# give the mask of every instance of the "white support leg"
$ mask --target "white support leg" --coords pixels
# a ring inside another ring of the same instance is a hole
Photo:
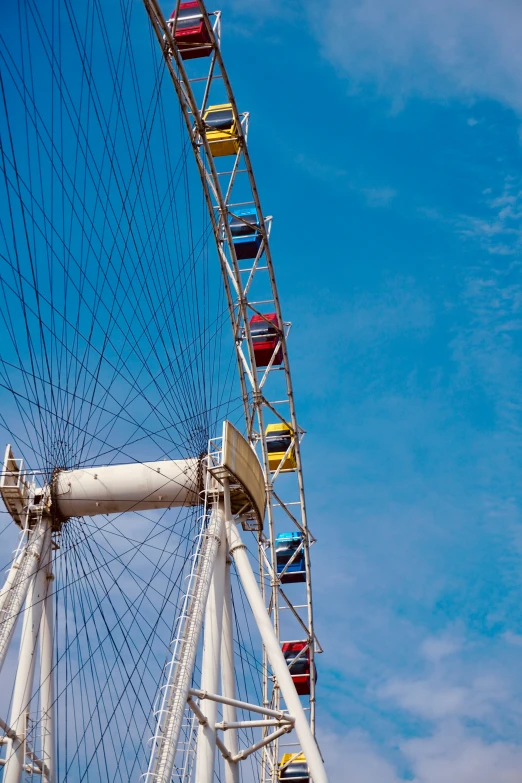
[[[306,717],[299,697],[297,693],[265,606],[248,557],[247,551],[236,525],[228,527],[227,533],[229,537],[229,550],[234,559],[236,567],[262,638],[273,671],[276,677],[288,710],[295,718],[295,728],[302,750],[305,755],[314,783],[327,783],[327,777],[322,758]]]
[[[18,666],[16,676],[9,724],[17,738],[11,740],[7,752],[3,783],[20,783],[25,766],[26,746],[27,714],[31,700],[35,665],[37,654],[37,645],[45,596],[47,589],[47,568],[41,565],[30,584],[26,601]],[[51,521],[45,518],[42,520],[43,530],[42,561],[46,561],[51,545]]]
[[[222,695],[229,699],[235,699],[235,674],[233,640],[233,616],[230,572],[231,566],[231,559],[227,555],[225,570],[222,639],[221,664],[222,688]],[[232,762],[228,758],[225,762],[225,783],[239,783],[239,767],[238,762]],[[226,731],[226,744],[233,758],[239,751],[237,728],[232,728]],[[228,723],[237,723],[237,710],[235,705],[223,704],[223,722]],[[227,528],[233,524],[230,506],[230,497],[228,487],[228,479],[226,479],[224,500],[225,506],[225,524]]]
[[[7,575],[6,580],[0,591],[0,618],[2,618],[5,603],[8,599],[9,593],[14,583],[17,573],[24,558],[27,545],[27,541],[25,544],[18,550]]]
[[[54,783],[54,755],[55,751],[54,712],[54,680],[53,631],[54,627],[53,618],[54,605],[53,596],[52,550],[50,545],[42,558],[42,563],[46,576],[46,592],[43,607],[40,632],[40,694],[41,716],[40,721],[42,740],[42,760],[49,774],[42,774],[42,783]]]
[[[17,621],[28,593],[32,578],[39,565],[46,529],[44,520],[41,520],[29,534],[27,542],[12,567],[7,579],[9,587],[3,590],[1,594],[0,631],[0,670],[2,668]]]
[[[222,628],[226,551],[226,539],[224,533],[224,521],[219,534],[221,541],[217,555],[205,612],[201,686],[202,690],[214,693],[218,692],[221,654]],[[195,783],[213,783],[214,779],[216,744],[217,701],[209,701],[205,707],[205,715],[208,722],[199,725],[198,734]],[[223,507],[220,502],[220,515],[223,521]]]
[[[150,758],[148,771],[144,777],[144,783],[171,783],[172,775],[179,737],[193,673],[206,604],[223,526],[223,511],[216,505],[213,509],[208,526],[204,534],[195,572],[189,586],[189,593],[186,597],[187,603],[183,610],[184,624],[177,649],[175,648],[169,667],[169,675],[167,684],[163,690],[163,696],[158,715],[158,724]]]

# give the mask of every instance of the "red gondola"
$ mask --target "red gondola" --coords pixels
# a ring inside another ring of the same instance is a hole
[[[289,668],[294,684],[299,695],[310,695],[310,681],[311,671],[310,650],[307,641],[293,641],[282,643],[282,651]],[[306,651],[300,655],[302,650]],[[315,673],[315,680],[317,678]]]
[[[199,3],[197,0],[192,0],[180,4],[176,27],[174,34],[174,38],[178,47],[181,56],[183,60],[198,58],[208,56],[212,49],[210,34],[204,22]],[[175,12],[172,12],[171,19],[175,18]]]
[[[250,321],[250,329],[252,337],[256,366],[261,367],[265,367],[270,363],[279,338],[279,334],[278,329],[279,325],[277,316],[274,312],[263,316],[253,315]],[[281,365],[283,358],[282,349],[280,345],[274,358],[273,365]]]

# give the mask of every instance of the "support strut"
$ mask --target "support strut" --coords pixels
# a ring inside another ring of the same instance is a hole
[[[226,540],[224,534],[223,507],[220,502],[219,511],[222,520],[219,534],[220,542],[205,611],[201,688],[215,693],[218,689],[220,668],[224,590],[226,550]],[[206,707],[206,722],[199,725],[197,745],[198,749],[196,763],[195,783],[213,783],[216,743],[217,703],[210,701]]]
[[[273,671],[276,677],[287,707],[295,718],[295,730],[308,764],[314,783],[327,783],[327,777],[322,758],[303,709],[301,702],[297,693],[265,606],[248,557],[247,551],[236,525],[232,525],[228,529],[230,554],[233,558],[246,595],[262,638]]]
[[[219,505],[214,504],[208,526],[204,533],[195,572],[189,586],[187,605],[183,613],[184,623],[178,645],[181,650],[181,655],[176,647],[168,668],[168,681],[164,688],[148,771],[144,777],[145,783],[170,783],[172,776],[177,746],[196,658],[197,650],[202,627],[205,608],[208,596],[223,524],[223,512]]]
[[[3,783],[20,783],[25,767],[27,728],[27,714],[31,700],[39,634],[44,603],[48,587],[48,569],[51,552],[51,519],[44,515],[41,519],[42,555],[39,570],[33,576],[27,594],[18,665],[13,695],[9,725],[17,738],[10,740],[4,770]]]
[[[29,533],[26,544],[14,562],[12,566],[5,585],[0,595],[0,671],[2,668],[12,636],[25,599],[26,599],[32,579],[39,565],[46,529],[46,522],[41,518]]]

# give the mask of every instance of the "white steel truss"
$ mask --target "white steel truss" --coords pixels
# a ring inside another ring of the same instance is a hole
[[[315,731],[315,653],[322,652],[314,631],[310,562],[310,546],[316,541],[308,529],[300,448],[300,442],[304,433],[297,420],[287,347],[290,324],[283,321],[270,250],[269,239],[272,219],[265,217],[262,209],[247,145],[249,116],[239,111],[220,50],[221,16],[219,12],[208,13],[200,0],[199,6],[211,43],[211,58],[183,61],[175,39],[179,0],[170,21],[165,19],[157,0],[143,1],[159,43],[180,104],[190,138],[202,184],[221,265],[232,325],[243,397],[248,438],[258,451],[264,470],[267,496],[268,534],[259,533],[259,579],[276,636],[280,640],[289,623],[281,624],[280,609],[290,609],[289,615],[306,640],[310,658],[310,693],[307,707],[311,728]],[[277,573],[275,545],[276,533],[284,529],[283,524],[301,532],[306,579],[297,603],[281,590],[281,575]],[[213,158],[203,115],[209,106],[226,102],[231,105],[237,131],[238,152],[232,157]],[[248,206],[255,209],[261,241],[256,257],[247,263],[238,261],[230,228],[230,219],[237,218],[236,211]],[[263,316],[268,309],[276,313],[279,325],[277,343],[268,366],[261,368],[256,366],[250,323],[251,315]],[[284,459],[275,471],[270,470],[264,424],[271,420],[290,423],[293,436]],[[279,773],[278,744],[276,740],[267,747],[263,761],[263,780],[275,782]],[[264,676],[263,695],[265,706],[278,709],[280,702],[280,684],[273,672]],[[282,468],[290,451],[295,455],[296,469],[291,471]],[[282,354],[281,366],[274,365],[278,351]],[[264,649],[264,669],[267,673],[269,662]],[[289,638],[296,638],[294,629]]]
[[[215,439],[209,443],[204,498],[204,510],[198,544],[170,661],[167,665],[148,770],[143,778],[146,783],[170,783],[174,770],[187,769],[187,762],[183,755],[191,750],[179,747],[179,737],[187,706],[194,714],[199,724],[196,760],[195,783],[213,783],[216,749],[223,755],[227,783],[238,783],[238,764],[257,751],[273,745],[285,734],[295,731],[300,747],[304,749],[314,783],[327,783],[321,756],[277,638],[238,528],[243,516],[232,512],[231,485],[238,478],[228,472],[220,447],[221,439]],[[267,656],[286,704],[286,709],[276,709],[237,700],[234,694],[234,672],[232,650],[231,598],[229,568],[233,560],[265,648]],[[261,739],[249,747],[238,749],[238,728],[262,728]],[[204,624],[201,689],[190,688],[198,645]],[[237,721],[237,708],[263,716],[258,720]],[[223,706],[223,721],[217,719],[217,704]],[[221,739],[219,732],[228,733],[226,739]],[[219,694],[220,673],[222,688]]]
[[[195,783],[213,783],[216,749],[223,755],[227,783],[238,783],[238,765],[256,751],[273,748],[283,735],[295,733],[315,783],[327,783],[321,755],[282,651],[238,526],[251,530],[254,517],[258,528],[265,510],[263,473],[254,449],[229,422],[224,422],[222,437],[210,440],[207,455],[197,471],[192,461],[163,461],[159,472],[156,463],[142,463],[150,475],[151,494],[135,503],[139,510],[144,506],[169,508],[173,503],[193,505],[196,494],[204,506],[181,614],[176,618],[175,633],[156,712],[156,731],[152,741],[149,767],[143,778],[146,783],[171,783],[173,776],[184,783],[190,782],[195,761]],[[58,547],[53,538],[67,522],[64,507],[72,517],[75,508],[83,508],[85,486],[99,514],[107,513],[107,503],[122,503],[121,497],[130,498],[134,490],[136,465],[66,471],[57,471],[51,485],[38,490],[35,482],[23,484],[19,500],[24,513],[23,543],[14,557],[16,567],[28,556],[38,561],[26,580],[26,600],[18,662],[9,721],[0,720],[4,734],[0,742],[8,745],[3,780],[7,783],[21,783],[23,773],[39,774],[46,783],[53,783],[55,743],[53,705],[53,634],[52,549]],[[235,697],[230,566],[233,562],[286,707],[277,707],[247,703]],[[37,720],[41,733],[38,752],[28,743],[28,722],[34,698],[34,676],[38,645],[40,658],[39,709]],[[201,687],[195,690],[192,681],[204,626]],[[261,729],[260,740],[240,748],[239,729]],[[8,591],[19,597],[15,575],[11,571],[7,581]],[[262,716],[253,720],[237,720],[238,709]],[[199,736],[195,753],[195,724],[189,713],[197,720]],[[222,705],[222,719],[218,720],[218,705]],[[14,473],[4,466],[3,476]]]
[[[9,721],[0,719],[0,727],[4,732],[1,742],[7,745],[7,757],[3,761],[3,783],[20,783],[23,774],[39,775],[45,783],[54,783],[54,746],[53,627],[52,557],[53,541],[53,522],[44,501],[37,505],[29,504],[26,513],[27,525],[24,535],[25,541],[14,561],[14,567],[28,559],[32,568],[23,570],[23,588],[17,587],[16,580],[7,579],[8,590],[17,600],[7,601],[9,615],[4,614],[3,626],[7,628],[4,656],[11,642],[15,625],[19,615],[23,617],[20,648],[10,712]],[[40,754],[35,752],[27,738],[36,661],[39,652],[40,659],[40,675],[39,688],[40,698],[38,722],[40,727]],[[25,608],[21,612],[21,606],[25,598]]]
[[[225,759],[226,783],[237,783],[239,762],[262,748],[262,781],[275,783],[280,773],[278,739],[287,734],[298,739],[288,746],[305,753],[314,783],[327,781],[315,736],[315,653],[321,651],[314,630],[309,547],[315,542],[307,523],[300,445],[304,432],[296,417],[287,345],[291,325],[283,320],[269,245],[272,219],[263,215],[247,145],[249,115],[238,110],[220,50],[220,13],[208,14],[201,2],[199,7],[212,45],[204,76],[197,75],[202,59],[185,65],[175,41],[179,0],[172,20],[166,21],[156,0],[143,0],[172,80],[191,141],[217,247],[232,326],[245,413],[247,437],[263,468],[263,493],[267,502],[268,531],[264,534],[261,513],[256,518],[247,504],[231,509],[231,483],[236,479],[223,468],[222,446],[217,438],[209,445],[203,514],[188,586],[156,712],[157,726],[145,781],[170,783],[171,778],[188,783],[195,767],[196,783],[212,783],[216,747]],[[16,621],[25,606],[19,664],[9,720],[0,719],[1,743],[9,746],[3,777],[4,783],[20,783],[23,773],[39,774],[46,783],[53,783],[54,761],[52,628],[52,540],[76,502],[85,514],[199,504],[198,466],[193,459],[155,468],[152,463],[80,472],[58,472],[52,486],[40,489],[26,481],[8,446],[0,490],[7,508],[24,534],[0,597],[0,668],[12,638]],[[263,705],[240,702],[235,695],[230,596],[230,565],[233,560],[263,641]],[[204,118],[208,106],[225,101],[232,107],[238,152],[226,159],[213,157]],[[254,208],[261,242],[255,258],[241,264],[237,256],[229,222],[245,207]],[[300,653],[310,659],[310,695],[302,706],[280,646],[284,638],[296,639],[297,628],[306,644]],[[277,338],[268,365],[257,367],[250,321],[252,315],[263,319],[269,310],[277,316]],[[40,707],[41,747],[35,750],[27,741],[27,724],[32,692],[37,644],[40,657]],[[270,422],[287,424],[292,435],[278,467],[271,469],[265,425]],[[282,573],[278,573],[275,544],[277,532],[290,526],[301,533],[303,540]],[[281,588],[281,578],[302,553],[306,578],[297,601]],[[132,494],[132,470],[154,470],[158,474],[153,496],[143,499]],[[258,533],[259,575],[255,577],[237,523]],[[204,629],[203,676],[200,690],[190,687],[203,625]],[[261,729],[261,739],[248,747],[239,747],[238,731],[247,726]],[[238,709],[262,716],[253,720],[237,720]],[[295,469],[284,468],[290,454],[295,460]],[[97,471],[105,470],[102,496]],[[118,480],[127,488],[120,498],[117,490]],[[218,720],[217,705],[221,705],[222,720]]]

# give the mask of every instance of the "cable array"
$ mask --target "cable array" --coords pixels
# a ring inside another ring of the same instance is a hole
[[[208,256],[210,231],[200,192],[187,160],[188,144],[183,138],[179,110],[163,97],[167,81],[141,17],[131,0],[124,0],[107,8],[98,0],[89,0],[79,9],[67,2],[20,0],[13,23],[17,36],[4,29],[0,40],[1,104],[0,203],[3,215],[0,243],[0,293],[5,325],[0,367],[0,385],[10,402],[9,417],[3,405],[1,425],[22,449],[28,465],[51,473],[57,466],[69,468],[103,462],[143,458],[144,440],[152,458],[199,455],[219,420],[239,402],[233,386],[233,354],[219,272]]]
[[[20,0],[3,11],[0,38],[0,300],[3,318],[0,360],[0,433],[44,485],[57,469],[201,455],[224,418],[240,422],[244,414],[234,346],[220,270],[215,258],[212,231],[179,108],[171,99],[171,85],[141,5],[129,0],[73,2],[69,0]],[[68,521],[57,538],[54,555],[57,781],[130,781],[146,766],[146,742],[154,730],[154,706],[197,532],[197,509]],[[235,599],[239,696],[259,700],[261,669],[241,592],[236,584]],[[27,739],[37,754],[41,746],[41,730],[37,718],[40,688],[35,685]],[[259,780],[258,757],[253,755],[243,772],[244,780]],[[10,714],[10,690],[0,697],[0,716]],[[7,674],[16,665],[11,655]],[[254,742],[251,730],[244,742]]]

